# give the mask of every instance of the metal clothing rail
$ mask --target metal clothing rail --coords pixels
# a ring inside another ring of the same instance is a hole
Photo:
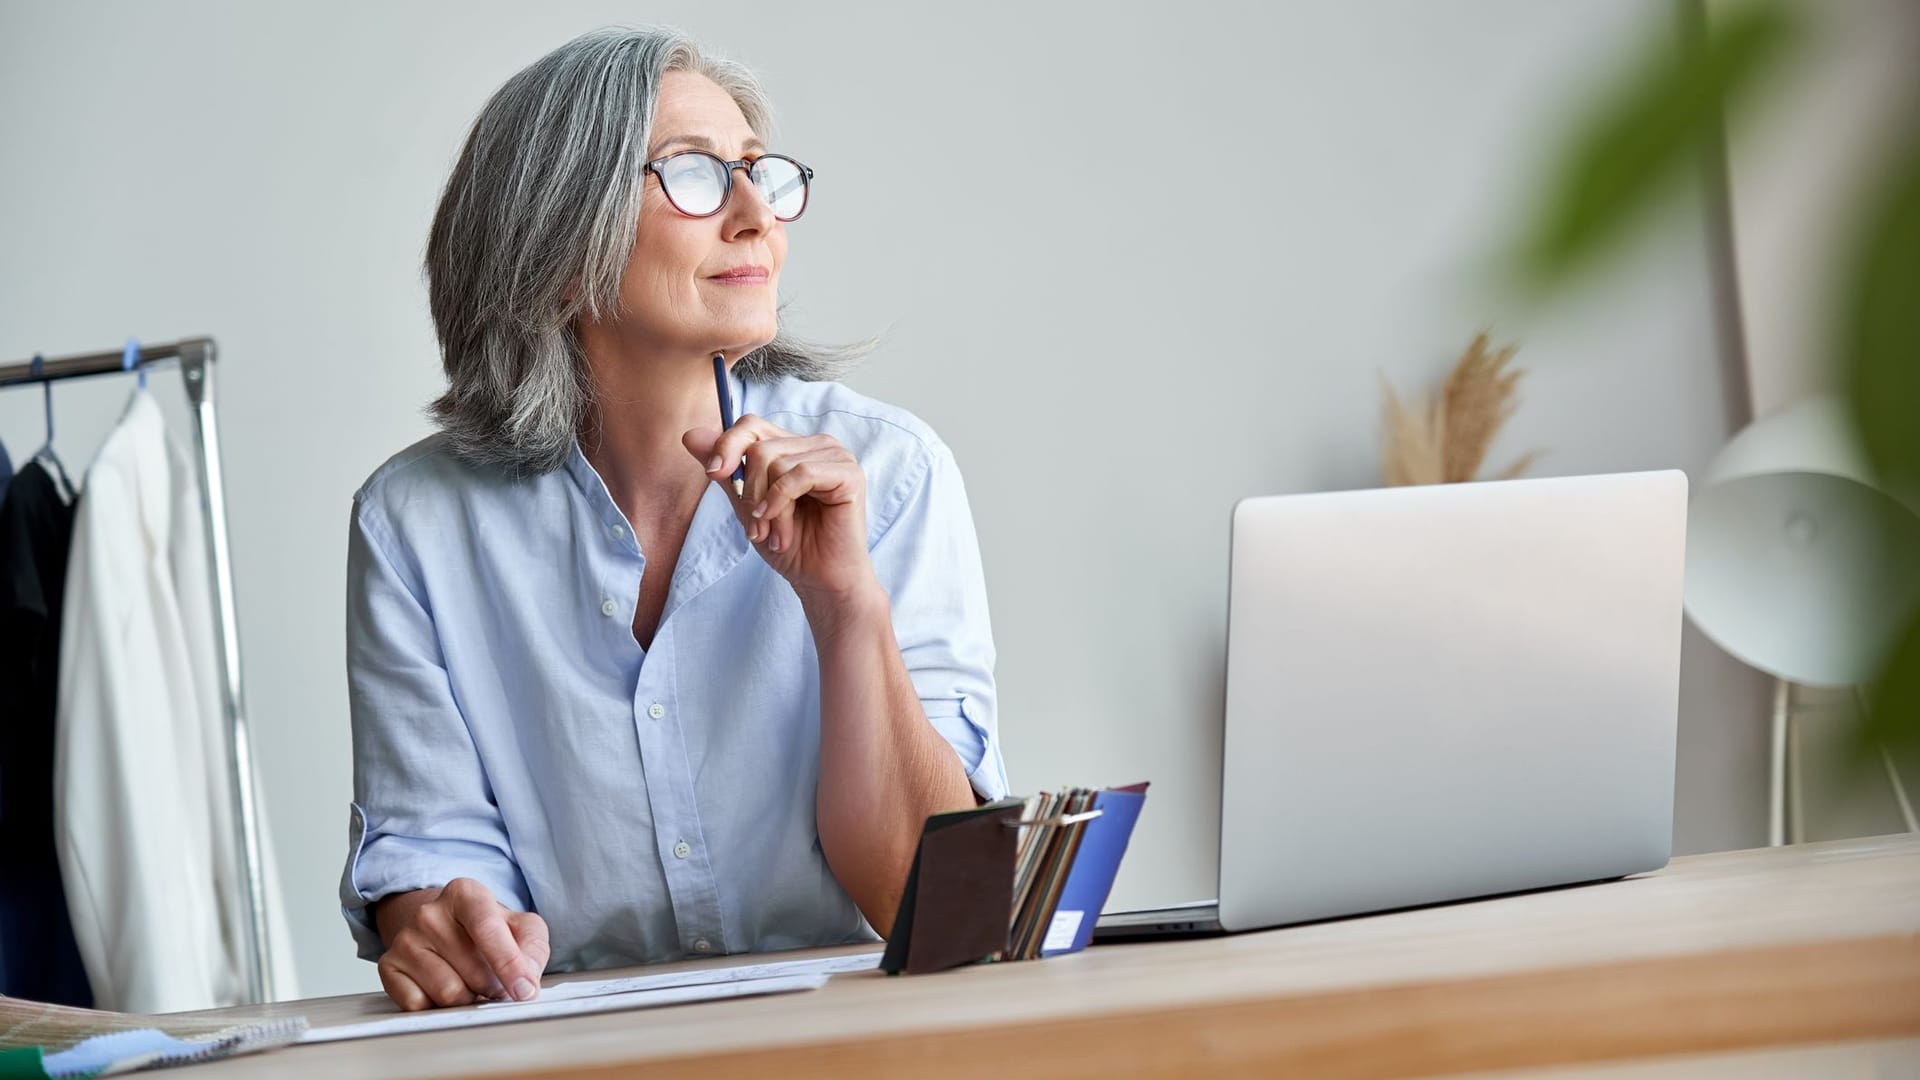
[[[260,831],[249,732],[244,703],[238,633],[217,421],[214,406],[214,340],[197,336],[169,343],[141,344],[136,368],[127,367],[124,349],[43,359],[40,363],[22,362],[0,365],[0,388],[140,370],[177,360],[195,419],[201,510],[205,520],[224,717],[229,729],[228,766],[239,833],[242,876],[245,884],[248,951],[245,971],[249,1004],[266,1002],[273,986]]]

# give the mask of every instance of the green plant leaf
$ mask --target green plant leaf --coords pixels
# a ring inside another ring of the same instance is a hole
[[[1858,221],[1853,268],[1841,280],[1839,350],[1854,420],[1880,485],[1905,500],[1910,507],[1920,507],[1920,138],[1918,134],[1897,149]],[[1920,745],[1920,612],[1916,612],[1868,698],[1868,715],[1859,730],[1862,755],[1884,745],[1896,751]],[[1920,550],[1903,553],[1908,560],[1920,560]]]
[[[1654,39],[1627,79],[1615,86],[1574,129],[1557,162],[1517,253],[1517,277],[1522,285],[1542,292],[1559,286],[1620,240],[1663,194],[1696,172],[1703,152],[1717,145],[1723,116],[1747,100],[1796,38],[1797,28],[1782,4],[1757,2],[1732,8],[1716,19],[1700,45],[1674,41],[1671,32]]]
[[[1842,280],[1840,352],[1856,425],[1879,481],[1890,491],[1912,499],[1920,495],[1920,135],[1901,146],[1866,205],[1856,235],[1856,261],[1851,273]]]
[[[1856,764],[1865,765],[1884,747],[1898,757],[1909,751],[1920,749],[1920,613],[1916,613],[1907,625],[1886,664],[1881,677],[1866,696],[1867,713],[1857,730]]]

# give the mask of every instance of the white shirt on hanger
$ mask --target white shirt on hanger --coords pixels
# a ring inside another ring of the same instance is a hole
[[[138,391],[86,474],[77,512],[65,599],[56,712],[55,785],[56,843],[76,939],[98,1007],[145,1014],[240,1004],[245,991],[246,909],[226,752],[228,735],[218,680],[205,533],[192,464],[167,435],[159,406],[145,391]],[[284,914],[277,900],[277,875],[262,813],[263,863],[276,974],[272,997],[295,994]]]

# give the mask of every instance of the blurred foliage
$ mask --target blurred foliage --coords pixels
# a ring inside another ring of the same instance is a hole
[[[1853,262],[1842,281],[1836,332],[1848,399],[1864,447],[1882,485],[1912,506],[1920,506],[1920,136],[1910,136],[1897,150],[1855,224]],[[1856,746],[1863,758],[1881,744],[1906,757],[1920,746],[1920,611],[1915,611],[1894,646],[1882,676],[1866,694],[1869,713]],[[1920,551],[1905,551],[1903,556],[1920,563]]]
[[[1868,709],[1855,740],[1856,767],[1866,767],[1883,746],[1909,761],[1920,742],[1920,616],[1910,619],[1878,681],[1867,696]]]
[[[1669,28],[1654,37],[1629,74],[1574,125],[1542,188],[1543,195],[1517,255],[1520,285],[1542,291],[1561,287],[1618,242],[1666,196],[1687,182],[1697,182],[1706,156],[1719,146],[1723,113],[1753,97],[1790,48],[1798,30],[1779,4],[1758,4],[1740,9],[1701,42],[1684,40]]]
[[[1848,267],[1835,308],[1841,313],[1836,332],[1852,410],[1864,445],[1882,483],[1891,491],[1911,499],[1920,492],[1920,138],[1910,138],[1885,170],[1854,226],[1854,264]]]
[[[1718,161],[1726,124],[1748,118],[1769,79],[1787,66],[1806,31],[1780,0],[1718,6],[1703,33],[1700,0],[1681,0],[1687,34],[1661,26],[1624,69],[1625,74],[1579,115],[1544,175],[1537,212],[1526,224],[1514,259],[1518,284],[1537,298],[1565,289],[1586,269],[1651,219],[1651,212],[1664,197],[1699,179],[1703,165]],[[1835,227],[1850,244],[1843,265],[1836,267],[1832,349],[1860,436],[1883,487],[1916,507],[1920,498],[1920,132],[1888,132],[1905,141],[1884,157],[1858,163],[1859,188],[1874,193],[1857,208],[1834,206]],[[1920,748],[1920,612],[1914,612],[1874,686],[1862,688],[1868,707],[1855,740],[1863,762],[1886,746],[1899,752]],[[1920,550],[1904,556],[1920,562]]]

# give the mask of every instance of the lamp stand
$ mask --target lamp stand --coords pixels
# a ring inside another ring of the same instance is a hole
[[[1916,820],[1915,809],[1910,799],[1890,753],[1884,746],[1880,746],[1880,753],[1883,765],[1887,774],[1890,786],[1899,808],[1908,832],[1920,832],[1920,821]]]
[[[1795,683],[1776,678],[1772,724],[1770,763],[1769,846],[1803,842],[1805,836],[1799,713],[1795,699]],[[1908,832],[1920,832],[1920,822],[1898,769],[1887,749],[1881,745],[1879,753],[1888,784]],[[1864,717],[1867,706],[1858,686],[1852,688],[1856,705]]]
[[[1792,760],[1797,754],[1797,725],[1793,703],[1793,683],[1776,678],[1770,747],[1769,824],[1768,845],[1775,847],[1800,840],[1798,801],[1789,797],[1795,793],[1798,770]]]
[[[1920,832],[1920,822],[1916,822],[1916,813],[1892,756],[1883,742],[1878,748],[1882,764],[1887,776],[1890,788],[1908,832]],[[1863,693],[1857,685],[1853,689],[1855,702],[1862,719],[1866,718],[1868,706]]]

